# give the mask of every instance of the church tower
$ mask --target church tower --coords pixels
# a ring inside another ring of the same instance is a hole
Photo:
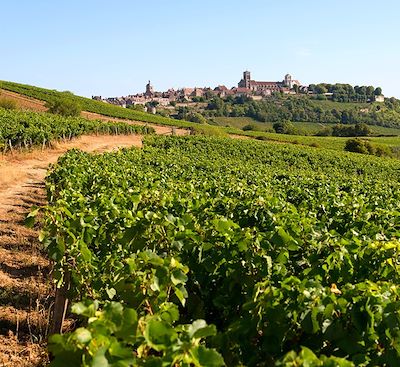
[[[243,77],[245,88],[250,88],[250,84],[251,76],[250,71],[244,71],[243,76]]]
[[[292,76],[290,74],[286,74],[285,76],[284,83],[285,86],[291,89],[292,88],[293,88]]]
[[[152,85],[151,84],[150,80],[149,80],[147,85],[146,86],[146,90],[145,95],[148,96],[152,96],[154,93],[154,89]]]
[[[238,87],[242,88],[246,88],[250,89],[250,86],[251,76],[249,71],[244,71],[243,73],[243,77],[238,84]]]

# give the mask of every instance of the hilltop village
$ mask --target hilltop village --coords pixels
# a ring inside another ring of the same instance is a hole
[[[155,91],[153,86],[150,81],[146,86],[145,92],[121,97],[102,98],[101,96],[92,96],[93,99],[124,107],[136,105],[148,105],[152,103],[161,106],[167,106],[173,102],[185,102],[196,101],[203,98],[209,98],[215,96],[221,97],[234,96],[244,96],[249,97],[255,100],[259,100],[274,93],[292,94],[303,93],[308,93],[308,87],[303,85],[297,80],[293,79],[290,74],[286,74],[282,81],[256,81],[251,79],[251,73],[248,71],[243,71],[243,77],[236,87],[228,88],[224,85],[220,85],[214,88],[207,87],[201,88],[196,87],[192,88],[170,89],[166,91],[162,92]],[[153,108],[150,105],[149,109]]]

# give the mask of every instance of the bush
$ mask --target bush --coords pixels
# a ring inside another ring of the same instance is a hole
[[[350,139],[346,141],[346,142],[344,150],[350,152],[352,152],[364,154],[375,154],[375,149],[373,145],[370,142],[358,139]]]
[[[81,111],[81,106],[75,101],[67,97],[60,97],[52,101],[47,102],[45,106],[47,107],[50,113],[56,114],[64,116],[79,116]]]
[[[164,117],[168,117],[169,115],[167,110],[163,109],[159,109],[158,111],[157,109],[157,114]]]
[[[11,110],[15,110],[17,107],[17,105],[15,101],[11,99],[5,98],[0,98],[0,107],[6,109]]]
[[[358,123],[353,126],[349,126],[342,124],[336,124],[332,129],[332,136],[347,137],[367,136],[370,135],[371,131],[369,127],[366,124],[362,123]]]
[[[288,134],[295,135],[296,133],[296,129],[294,125],[289,121],[284,121],[282,122],[277,122],[273,124],[273,128],[277,134]]]
[[[207,124],[207,119],[199,113],[195,112],[190,112],[187,116],[188,121],[189,121],[200,124]]]
[[[145,106],[141,104],[135,104],[127,106],[127,108],[133,110],[143,112],[145,111]]]
[[[242,127],[243,132],[244,131],[255,131],[259,130],[256,125],[252,124],[249,124]]]
[[[330,127],[326,127],[316,133],[315,135],[318,136],[332,136],[332,131],[334,130]]]

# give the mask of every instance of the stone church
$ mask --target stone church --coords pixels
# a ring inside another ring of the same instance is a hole
[[[279,81],[275,82],[271,81],[256,81],[251,79],[251,75],[249,71],[243,71],[243,78],[238,84],[238,88],[245,88],[251,91],[252,93],[262,95],[268,95],[272,93],[272,92],[289,91],[296,85],[300,87],[301,85],[298,80],[294,80],[290,74],[286,74],[283,81]]]

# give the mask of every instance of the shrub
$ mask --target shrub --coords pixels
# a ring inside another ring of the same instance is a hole
[[[358,123],[353,126],[349,126],[342,124],[337,124],[333,127],[332,132],[332,136],[351,137],[363,136],[367,136],[370,135],[371,131],[369,127],[365,124],[361,123]]]
[[[200,124],[205,124],[207,123],[207,119],[199,113],[195,112],[190,112],[187,116],[188,121],[189,121]]]
[[[315,135],[318,136],[332,136],[333,129],[330,127],[326,127],[316,133]]]
[[[127,106],[127,108],[133,110],[143,112],[145,111],[145,106],[141,104],[135,104]]]
[[[0,107],[6,109],[13,110],[17,108],[16,102],[14,100],[6,98],[0,98]]]
[[[244,131],[254,131],[258,130],[257,126],[253,124],[249,124],[242,127],[243,132]]]
[[[364,154],[375,154],[375,148],[370,142],[358,139],[350,139],[346,141],[346,142],[344,150],[346,151]]]
[[[81,108],[79,104],[75,101],[67,97],[60,97],[52,101],[47,102],[45,106],[47,107],[50,113],[56,114],[64,116],[79,116],[81,111]]]
[[[296,134],[296,129],[294,125],[289,121],[283,121],[281,122],[277,122],[273,124],[273,129],[274,129],[276,133],[281,134],[292,134],[292,135]]]

